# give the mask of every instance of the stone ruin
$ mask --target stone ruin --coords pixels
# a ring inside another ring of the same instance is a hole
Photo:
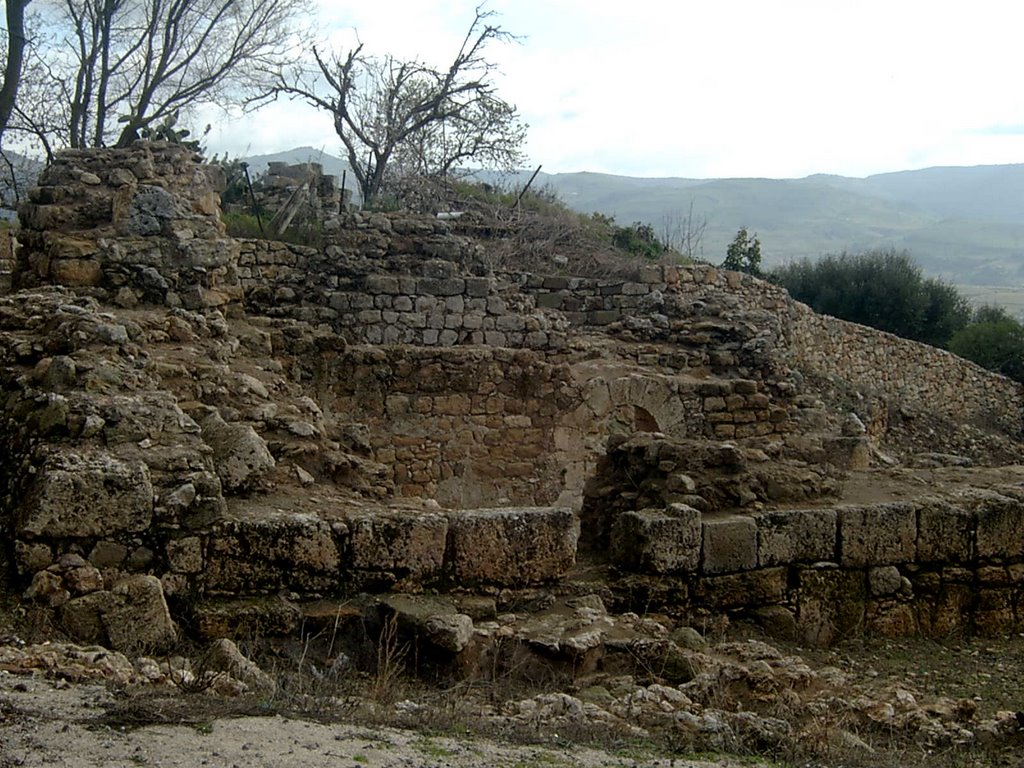
[[[862,630],[887,634],[1019,631],[1024,624],[1024,471],[1024,387],[942,351],[816,314],[771,284],[713,267],[641,264],[623,276],[598,278],[493,271],[486,241],[459,233],[456,222],[403,214],[347,212],[322,249],[228,238],[219,219],[217,173],[180,146],[140,142],[129,149],[64,152],[47,170],[23,207],[12,291],[0,296],[0,432],[7,450],[0,476],[10,586],[73,638],[123,648],[170,646],[181,631],[208,638],[280,634],[390,611],[457,664],[472,665],[472,649],[502,634],[499,614],[564,607],[540,642],[548,655],[592,659],[612,646],[615,624],[603,611],[658,613],[682,625],[744,617],[772,633],[822,644]]]

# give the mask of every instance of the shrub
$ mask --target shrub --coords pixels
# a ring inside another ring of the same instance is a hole
[[[746,273],[757,276],[761,276],[761,245],[756,233],[752,238],[748,234],[747,230],[744,226],[738,232],[732,243],[728,246],[726,260],[721,264],[722,268]]]
[[[940,280],[925,277],[908,252],[889,249],[856,254],[829,255],[817,261],[803,260],[775,270],[768,278],[787,289],[793,298],[810,305],[814,310],[936,346],[945,346],[953,334],[967,325],[970,318],[969,303],[954,287]]]
[[[990,370],[995,371],[1024,383],[1024,326],[1000,307],[984,306],[976,311],[973,322],[955,333],[949,341],[949,350]]]

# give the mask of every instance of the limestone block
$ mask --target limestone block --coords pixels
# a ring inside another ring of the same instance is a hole
[[[243,492],[253,490],[275,466],[275,461],[265,442],[250,425],[227,424],[215,410],[199,420],[204,440],[212,450],[217,473],[226,492]]]
[[[251,594],[284,588],[300,590],[325,590],[336,585],[339,575],[340,557],[330,524],[310,514],[262,511],[219,522],[212,529],[207,542],[205,581],[208,591]]]
[[[449,523],[447,518],[442,514],[382,511],[346,518],[349,532],[349,564],[355,570],[390,572],[397,576],[429,581],[438,576],[442,568]]]
[[[149,527],[153,513],[153,491],[148,468],[141,460],[125,461],[102,452],[64,452],[49,455],[34,478],[18,512],[16,530],[19,535],[26,538],[98,537],[125,532],[141,532]]]
[[[82,643],[107,644],[115,650],[127,653],[148,653],[166,651],[177,642],[177,629],[169,613],[160,580],[150,575],[136,575],[120,581],[110,591],[97,591],[71,600],[61,608],[60,617],[63,628]]]
[[[177,641],[177,629],[170,615],[160,580],[150,575],[135,575],[115,584],[111,591],[117,599],[117,605],[103,614],[103,621],[113,649],[126,652],[145,650],[151,652],[170,649]]]
[[[835,511],[830,509],[813,510],[781,510],[755,515],[758,533],[758,562],[761,567],[801,562],[836,561],[837,516]]]
[[[720,576],[703,577],[697,583],[693,591],[694,599],[708,608],[717,609],[783,603],[786,598],[787,578],[786,567],[753,570]]]
[[[804,640],[810,644],[829,645],[846,636],[863,631],[867,596],[866,576],[862,570],[847,570],[831,567],[810,567],[800,569],[798,575],[798,628]]]
[[[1014,590],[1005,587],[992,589],[979,589],[977,596],[977,606],[974,616],[974,631],[983,636],[1000,636],[1012,633],[1018,626],[1015,621],[1014,609],[1015,601]]]
[[[511,587],[531,585],[559,578],[565,575],[574,563],[579,529],[572,511],[566,508],[523,507],[514,508],[465,510],[450,514],[447,568],[458,585],[485,583]]]
[[[278,596],[262,598],[258,597],[238,600],[207,600],[194,605],[195,628],[200,638],[215,639],[227,637],[241,637],[286,636],[293,635],[298,629],[303,617],[298,606]]]
[[[161,187],[153,185],[139,185],[135,187],[127,185],[120,188],[115,195],[113,206],[113,222],[119,234],[131,236],[149,236],[162,234],[169,225],[170,221],[176,217],[176,206],[174,196],[169,192]]]
[[[82,643],[100,645],[109,640],[102,616],[117,605],[118,599],[109,591],[98,591],[70,600],[61,606],[57,614],[62,628],[72,637]]]
[[[758,562],[758,535],[757,526],[753,518],[748,516],[716,514],[705,516],[702,522],[703,557],[701,571],[706,574],[715,574],[756,569]]]
[[[1024,556],[1024,502],[993,492],[975,491],[972,505],[977,509],[977,528],[976,535],[977,557],[982,560],[992,558],[1012,558]]]
[[[202,544],[201,538],[194,536],[168,541],[167,546],[167,558],[172,571],[179,573],[200,573],[203,569]]]
[[[894,566],[882,566],[875,568],[869,568],[868,573],[868,583],[871,596],[876,597],[887,597],[895,595],[900,589],[902,585],[902,577],[898,568]]]
[[[50,269],[50,277],[56,284],[77,287],[93,287],[99,285],[103,277],[102,267],[99,261],[91,259],[59,259],[51,262]]]
[[[467,647],[472,639],[474,628],[472,619],[467,615],[459,612],[453,602],[445,598],[401,594],[383,597],[381,603],[397,620],[402,628],[423,637],[437,647],[451,653],[459,653]]]
[[[910,604],[887,601],[870,605],[867,617],[867,627],[870,632],[886,637],[907,637],[915,635],[919,632],[919,627],[916,612]]]
[[[843,566],[864,567],[912,562],[915,558],[915,545],[917,530],[916,513],[913,504],[902,502],[865,506],[847,506],[839,509],[839,537],[840,561]]]
[[[672,513],[668,514],[663,509],[649,509],[626,512],[616,517],[612,526],[610,555],[614,564],[627,569],[646,573],[663,574],[683,571],[694,572],[700,563],[701,529],[700,512],[692,507],[674,503]]]
[[[974,538],[976,523],[976,514],[945,499],[923,499],[917,501],[918,528],[917,543],[917,561],[922,562],[971,562],[974,558]]]
[[[241,653],[236,644],[227,638],[219,638],[209,649],[203,658],[211,671],[218,671],[226,673],[245,684],[249,690],[266,694],[273,693],[276,689],[276,684],[273,678],[261,669],[258,665]]]

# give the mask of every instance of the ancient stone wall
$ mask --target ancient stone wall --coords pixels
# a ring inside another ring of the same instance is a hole
[[[815,504],[815,497],[829,488],[828,478],[814,478],[728,444],[692,444],[639,434],[610,448],[608,457],[591,482],[583,506],[581,547],[608,558],[623,574],[621,588],[633,593],[638,607],[745,613],[759,618],[769,629],[817,643],[829,643],[843,636],[868,631],[896,637],[916,633],[942,637],[960,629],[998,635],[1024,627],[1024,486],[1009,483],[989,489],[969,488],[897,502],[842,506]],[[772,509],[728,510],[744,494],[752,500],[790,504]]]
[[[730,371],[770,380],[784,376],[786,366],[860,390],[894,408],[902,406],[953,421],[995,427],[1009,435],[1024,436],[1024,387],[941,350],[816,313],[789,298],[783,289],[743,274],[709,267],[640,266],[632,279],[587,278],[510,273],[476,277],[457,271],[480,258],[462,238],[448,234],[445,223],[420,220],[417,230],[407,219],[363,216],[358,221],[361,228],[346,232],[346,246],[329,246],[325,253],[277,243],[247,242],[242,245],[242,279],[250,305],[268,314],[328,323],[353,343],[402,343],[427,346],[483,345],[499,347],[525,347],[551,353],[564,350],[573,332],[593,332],[639,342],[668,342],[676,346],[671,355],[646,349],[646,363],[676,370]],[[426,238],[415,245],[394,233],[412,230]]]
[[[12,279],[15,266],[15,256],[16,242],[13,230],[7,227],[2,227],[0,230],[0,294],[8,292],[12,286]]]
[[[41,175],[38,186],[29,191],[29,200],[20,206],[19,254],[14,283],[20,287],[48,284],[65,285],[104,301],[130,308],[140,303],[182,306],[191,309],[225,306],[242,298],[237,276],[237,243],[226,236],[219,215],[219,194],[223,181],[215,167],[196,164],[197,156],[183,146],[158,142],[138,142],[129,149],[68,150],[60,153]]]
[[[868,393],[879,394],[892,403],[901,404],[920,415],[940,414],[953,420],[996,429],[1021,439],[1024,435],[1024,385],[994,374],[948,352],[859,325],[815,313],[804,305],[793,302],[791,306],[785,353],[795,367],[851,384]]]

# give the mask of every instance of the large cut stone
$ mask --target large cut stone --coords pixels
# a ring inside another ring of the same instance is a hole
[[[153,513],[153,490],[148,467],[141,461],[124,461],[102,452],[73,452],[67,451],[48,456],[34,478],[19,508],[17,534],[25,538],[104,537],[117,533],[144,531],[150,526]]]
[[[617,517],[612,525],[610,550],[612,561],[618,566],[640,572],[659,574],[696,571],[700,563],[701,540],[701,514],[697,509],[681,504],[672,504],[670,513],[661,509],[649,509],[625,512]]]
[[[248,516],[240,516],[217,523],[212,529],[207,543],[205,579],[208,591],[221,593],[254,594],[286,588],[300,590],[322,591],[334,587],[338,582],[340,559],[331,524],[307,514],[262,511]]]
[[[575,562],[576,545],[579,531],[572,510],[565,508],[501,508],[458,511],[450,515],[448,568],[458,585],[481,583],[512,587],[531,585],[560,578],[565,575]]]
[[[448,519],[442,514],[405,512],[376,512],[347,518],[349,533],[351,567],[359,571],[390,572],[401,578],[410,577],[416,580],[426,580],[439,576],[442,569],[448,529]]]
[[[839,508],[839,539],[841,564],[845,566],[865,567],[894,564],[913,561],[916,555],[915,548],[917,533],[917,513],[912,503],[897,502],[860,507],[852,506]]]
[[[974,540],[977,521],[976,514],[946,499],[936,498],[927,498],[916,501],[918,520],[917,549],[917,560],[924,563],[937,562],[967,563],[974,560]]]
[[[798,562],[836,561],[837,516],[835,511],[830,509],[814,510],[780,510],[754,515],[758,533],[758,559],[760,567],[766,567]]]
[[[703,551],[702,572],[706,574],[715,574],[751,570],[757,568],[757,526],[750,516],[715,513],[705,516],[703,520]]]
[[[121,580],[109,591],[98,591],[71,600],[59,609],[63,629],[81,642],[99,644],[108,643],[115,650],[131,654],[149,654],[168,650],[178,641],[177,629],[170,615],[160,580],[150,575],[137,575]]]

